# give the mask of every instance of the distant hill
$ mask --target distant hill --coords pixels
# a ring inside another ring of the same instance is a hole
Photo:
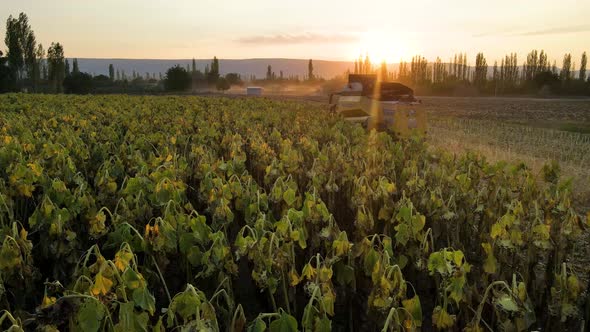
[[[220,59],[220,70],[221,74],[226,74],[232,72],[238,73],[246,78],[254,75],[258,78],[265,78],[268,64],[270,65],[278,78],[281,70],[285,78],[294,75],[298,75],[301,79],[307,75],[309,59],[292,59],[270,58],[268,59]],[[177,64],[185,67],[192,64],[192,59],[165,60],[151,59],[104,59],[78,58],[79,67],[81,71],[98,75],[101,74],[108,75],[108,70],[109,64],[113,64],[116,69],[124,71],[129,78],[134,70],[143,76],[147,73],[158,75],[160,73],[164,74],[167,69]],[[313,60],[314,70],[314,74],[327,79],[345,73],[347,69],[354,70],[354,62],[337,61]],[[207,65],[211,65],[211,59],[196,59],[196,65],[198,70],[203,71]]]

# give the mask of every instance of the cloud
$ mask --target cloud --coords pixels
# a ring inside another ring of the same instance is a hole
[[[546,29],[537,30],[520,32],[516,32],[513,30],[507,30],[492,32],[486,32],[475,34],[474,33],[473,37],[501,36],[537,36],[555,34],[577,33],[586,32],[590,32],[590,23],[585,25],[568,26],[562,27],[557,27]]]
[[[518,33],[515,35],[527,36],[546,35],[550,34],[554,34],[573,33],[586,32],[590,31],[590,23],[585,25],[570,26],[564,27],[559,27],[547,29]]]
[[[497,31],[499,32],[485,32],[471,35],[474,37],[485,37],[499,35],[504,35],[507,33],[505,32],[501,32]]]
[[[244,44],[266,44],[270,45],[283,44],[301,44],[324,43],[345,43],[358,41],[358,37],[353,35],[345,34],[326,34],[305,33],[301,34],[287,34],[263,35],[244,37],[236,40],[238,42]]]

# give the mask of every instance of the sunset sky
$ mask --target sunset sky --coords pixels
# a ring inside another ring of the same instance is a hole
[[[467,52],[471,58],[479,51],[484,52],[489,63],[507,53],[516,52],[522,57],[533,48],[546,49],[551,59],[561,59],[564,52],[571,52],[576,60],[584,50],[590,51],[590,0],[508,0],[480,1],[476,0],[352,1],[301,0],[297,1],[263,0],[238,1],[203,0],[1,0],[0,18],[4,23],[10,14],[17,16],[22,11],[27,14],[38,39],[46,48],[53,41],[60,41],[64,46],[67,57],[178,59],[185,58],[210,58],[215,55],[222,58],[308,58],[332,60],[349,60],[367,52],[376,60],[395,62],[418,53],[433,61],[437,55],[446,60],[456,52]],[[0,25],[0,35],[5,35],[5,23]]]

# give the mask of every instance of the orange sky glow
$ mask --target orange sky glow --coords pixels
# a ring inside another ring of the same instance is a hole
[[[590,24],[588,20],[590,0],[520,0],[475,1],[460,0],[440,1],[430,0],[404,1],[297,1],[255,0],[248,1],[176,0],[171,1],[155,0],[52,0],[5,0],[0,8],[0,20],[23,11],[27,13],[38,40],[47,46],[54,40],[63,43],[67,57],[176,59],[217,57],[224,58],[309,58],[331,60],[351,60],[366,52],[376,61],[395,62],[419,54],[433,61],[438,55],[445,61],[457,52],[466,52],[472,58],[478,52],[484,52],[489,62],[511,52],[517,52],[522,57],[532,49],[545,49],[551,59],[561,59],[564,53],[572,53],[575,60],[590,46]],[[0,33],[4,36],[5,28],[2,23]]]

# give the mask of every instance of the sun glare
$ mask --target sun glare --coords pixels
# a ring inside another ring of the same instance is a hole
[[[407,52],[404,41],[399,39],[397,36],[393,36],[382,31],[369,31],[361,35],[360,41],[355,50],[356,54],[352,57],[358,57],[359,53],[363,56],[368,55],[373,63],[379,63],[384,61],[388,63],[399,61],[403,57],[407,56]]]

